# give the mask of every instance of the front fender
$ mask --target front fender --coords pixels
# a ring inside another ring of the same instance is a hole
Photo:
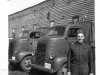
[[[16,61],[19,62],[26,56],[32,56],[32,52],[26,51],[23,51],[19,52],[16,56]]]
[[[54,71],[57,72],[66,62],[67,64],[67,57],[58,57],[54,60],[53,67]]]

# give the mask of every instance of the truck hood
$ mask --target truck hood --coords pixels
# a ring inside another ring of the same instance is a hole
[[[10,39],[9,42],[9,54],[10,56],[14,56],[16,51],[17,52],[18,52],[22,50],[25,50],[27,46],[27,39],[13,38],[15,39]]]
[[[59,36],[43,36],[45,37],[41,37],[38,41],[38,43],[47,44],[51,43],[52,42],[58,42],[62,40],[64,40],[64,38]]]
[[[9,43],[14,43],[14,46],[19,45],[20,45],[24,42],[22,41],[27,41],[27,39],[23,38],[15,38],[11,40],[10,39]]]

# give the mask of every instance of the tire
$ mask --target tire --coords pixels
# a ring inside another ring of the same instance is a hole
[[[9,68],[12,69],[16,67],[15,64],[11,63],[9,63]]]
[[[56,74],[57,75],[67,75],[67,73],[66,64],[64,64],[59,70]]]
[[[36,70],[32,68],[28,73],[28,75],[37,75]]]
[[[20,63],[20,66],[22,70],[28,72],[26,71],[30,71],[31,67],[28,66],[29,63],[31,63],[31,57],[33,56],[27,56],[23,58]]]

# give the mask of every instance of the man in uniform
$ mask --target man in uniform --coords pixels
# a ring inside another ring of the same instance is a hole
[[[68,60],[67,65],[67,74],[70,75],[93,75],[93,55],[90,45],[88,45],[85,43],[84,42],[85,37],[82,30],[78,30],[77,33],[77,42],[76,43],[71,45],[68,53],[68,58],[67,62]]]

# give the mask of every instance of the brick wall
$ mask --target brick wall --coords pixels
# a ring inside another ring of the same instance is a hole
[[[45,1],[39,4],[32,7],[30,7],[26,9],[16,13],[12,14],[8,16],[8,21],[9,25],[8,23],[9,27],[9,37],[12,37],[12,29],[15,28],[15,31],[17,37],[18,35],[21,31],[21,27],[24,26],[26,30],[34,29],[33,28],[33,26],[37,24],[39,26],[43,26],[41,27],[47,26],[48,21],[47,16],[49,10],[52,5],[52,1],[48,0],[49,1]]]
[[[9,25],[9,37],[12,37],[12,28],[15,28],[15,31],[17,35],[21,32],[21,27],[24,26],[25,26],[25,29],[32,29],[34,24],[37,24],[39,26],[48,26],[48,24],[49,20],[55,20],[56,22],[56,23],[60,24],[64,24],[68,23],[72,21],[72,16],[77,15],[81,16],[80,17],[79,20],[82,21],[82,16],[86,15],[88,17],[83,21],[89,21],[94,22],[94,0],[47,0],[39,4],[34,6],[21,11],[13,14],[9,15],[8,19],[9,23],[8,21]],[[47,18],[48,14],[49,11],[49,13],[50,19],[48,20]]]
[[[55,0],[55,4],[52,10],[51,11],[51,19],[53,19],[57,21],[57,23],[62,23],[60,24],[64,23],[68,23],[72,21],[72,16],[79,15],[80,16],[79,20],[82,21],[82,16],[86,15],[88,17],[84,20],[87,21],[95,22],[94,21],[94,0]]]

